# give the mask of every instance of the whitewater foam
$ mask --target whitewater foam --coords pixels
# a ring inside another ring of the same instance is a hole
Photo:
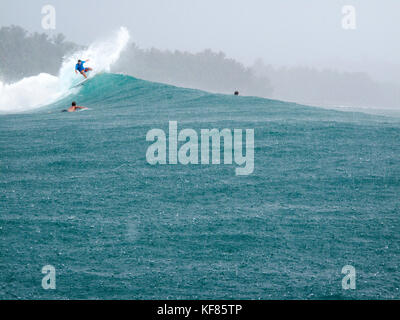
[[[73,85],[82,80],[82,76],[75,74],[74,69],[77,59],[91,59],[86,65],[94,69],[91,76],[101,72],[109,72],[111,67],[119,58],[121,53],[125,48],[129,42],[130,36],[128,31],[125,27],[121,27],[118,31],[116,36],[106,40],[95,42],[86,49],[74,53],[68,57],[64,58],[58,77],[44,73],[34,76],[25,78],[13,84],[4,84],[0,81],[0,113],[15,113],[33,110],[56,101],[61,98],[79,89],[71,89]]]

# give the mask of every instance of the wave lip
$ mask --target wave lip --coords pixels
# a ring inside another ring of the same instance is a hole
[[[91,44],[87,49],[76,52],[70,56],[65,58],[59,72],[59,76],[55,76],[45,73],[34,76],[25,78],[13,84],[4,84],[0,81],[0,112],[5,114],[23,112],[33,110],[56,101],[66,96],[79,89],[72,89],[73,86],[81,81],[81,75],[76,75],[74,71],[75,64],[78,59],[90,59],[89,65],[94,69],[92,76],[101,72],[109,72],[112,65],[117,62],[122,52],[126,47],[130,38],[129,32],[125,27],[121,27],[118,31],[116,35],[109,39]]]

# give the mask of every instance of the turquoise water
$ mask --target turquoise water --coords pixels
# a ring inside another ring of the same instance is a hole
[[[326,110],[260,98],[219,95],[147,82],[120,75],[105,74],[96,77],[74,95],[33,113],[0,116],[0,299],[342,299],[399,299],[400,213],[400,120],[387,117]],[[168,121],[178,121],[178,129],[247,128],[255,130],[255,169],[252,175],[239,177],[234,174],[235,165],[149,165],[146,161],[146,133],[153,128],[168,130]],[[42,267],[49,264],[56,268],[57,289],[45,291],[42,287]],[[356,290],[343,290],[341,268],[349,264],[356,268]],[[91,109],[83,112],[61,113],[73,100]]]

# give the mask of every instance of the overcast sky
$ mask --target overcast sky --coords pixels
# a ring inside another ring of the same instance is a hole
[[[248,65],[253,63],[256,58],[261,58],[267,63],[278,65],[290,65],[305,64],[313,66],[328,66],[338,69],[356,69],[365,70],[369,68],[382,72],[394,65],[400,66],[400,0],[325,0],[174,0],[44,0],[0,0],[0,25],[5,26],[13,24],[22,26],[30,31],[44,31],[41,27],[42,5],[51,4],[56,8],[57,18],[56,32],[64,33],[68,39],[81,44],[89,43],[108,34],[120,26],[126,26],[130,31],[132,40],[143,48],[177,49],[195,52],[208,48],[224,51],[227,55]],[[353,30],[343,30],[342,25],[342,5],[352,5],[356,8],[357,28]]]

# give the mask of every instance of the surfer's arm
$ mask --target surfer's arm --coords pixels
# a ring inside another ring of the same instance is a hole
[[[85,109],[89,109],[88,108],[80,106],[77,106],[76,109],[83,109],[81,110]]]

